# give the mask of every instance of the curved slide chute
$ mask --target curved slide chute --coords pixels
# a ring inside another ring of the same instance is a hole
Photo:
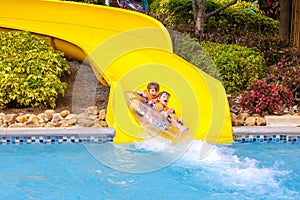
[[[175,108],[178,116],[184,120],[186,126],[188,126],[193,137],[197,139],[205,140],[211,143],[229,143],[233,141],[230,114],[225,91],[221,83],[180,57],[173,53],[172,41],[168,32],[160,22],[146,15],[122,9],[69,2],[48,0],[41,1],[35,0],[10,0],[1,3],[0,22],[0,27],[11,29],[24,30],[44,36],[58,49],[63,51],[69,56],[89,63],[93,68],[95,74],[101,83],[110,85],[110,94],[107,112],[107,123],[116,129],[115,143],[128,143],[138,140],[143,140],[140,134],[144,131],[136,122],[130,114],[124,96],[124,91],[132,91],[136,89],[145,88],[148,82],[155,81],[159,83],[163,89],[171,93],[170,106]]]

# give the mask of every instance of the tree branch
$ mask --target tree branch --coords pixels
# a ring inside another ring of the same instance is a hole
[[[206,19],[210,17],[223,10],[237,3],[237,0],[233,0],[233,1],[224,6],[217,9],[207,14],[206,13],[206,17],[205,15]]]

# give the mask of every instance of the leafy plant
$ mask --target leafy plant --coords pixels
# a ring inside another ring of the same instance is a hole
[[[0,109],[8,105],[20,107],[26,107],[30,106],[34,107],[45,106],[55,107],[55,101],[64,94],[67,87],[67,84],[60,81],[60,77],[69,72],[70,68],[67,63],[65,58],[63,58],[63,53],[53,49],[48,42],[44,40],[32,35],[28,32],[18,31],[12,31],[7,33],[1,32],[0,35],[0,104]]]
[[[234,9],[239,9],[251,12],[250,10],[252,10],[252,13],[261,13],[262,15],[263,11],[261,11],[257,3],[255,2],[242,0],[238,0],[237,3],[230,7]],[[233,0],[211,0],[214,2],[222,6],[226,5],[227,4]]]
[[[268,75],[267,73],[266,79],[269,83],[278,84],[284,85],[285,86],[290,89],[290,90],[293,94],[294,99],[298,98],[298,96],[300,92],[300,78],[299,73],[300,75],[300,69],[299,65],[295,66],[293,64],[292,66],[290,62],[278,62],[277,64],[269,68]]]
[[[269,83],[264,79],[253,82],[249,89],[244,92],[241,98],[241,104],[243,111],[247,111],[251,113],[257,113],[262,115],[269,114],[283,114],[284,109],[292,105],[292,100],[293,96],[291,91],[287,87],[277,84],[273,84]]]
[[[173,44],[173,48],[175,53],[191,63],[196,66],[200,69],[214,77],[218,79],[220,79],[220,74],[219,76],[218,70],[215,64],[212,59],[209,55],[199,43],[198,41],[192,38],[187,34],[183,34],[179,32],[174,31],[170,31],[170,34],[172,38]]]
[[[300,57],[300,51],[289,41],[283,39],[279,37],[273,37],[262,35],[249,35],[249,34],[242,37],[240,37],[240,39],[239,44],[251,47],[255,46],[256,47],[262,52],[263,52],[263,56],[267,62],[267,66],[271,66],[278,63],[279,62],[287,62],[291,64],[292,65],[299,65]]]
[[[218,27],[222,27],[222,33],[225,34],[239,30],[240,31],[246,31],[258,34],[272,35],[276,35],[279,29],[279,23],[278,21],[264,15],[262,11],[260,11],[258,7],[254,6],[252,3],[238,0],[238,3],[209,18],[206,24],[206,32],[212,32],[218,28]],[[229,2],[224,0],[220,1],[215,0],[213,1],[217,2],[222,5]]]
[[[170,0],[168,4],[167,5],[168,15],[168,19],[170,22],[171,23],[177,25],[181,25],[194,24],[193,13],[192,4],[192,0]]]
[[[251,83],[260,78],[264,77],[266,75],[265,64],[265,60],[261,57],[261,52],[256,49],[244,47],[236,45],[229,45],[207,42],[202,42],[201,45],[208,53],[211,57],[215,63],[217,67],[219,72],[224,86],[227,93],[232,94],[238,94],[242,92],[249,87]]]
[[[261,10],[263,10],[265,15],[274,19],[278,20],[280,15],[280,1],[278,0],[260,0],[259,2],[259,6]]]
[[[205,34],[204,39],[209,41],[230,44],[238,44],[240,34],[242,37],[245,33],[249,33],[242,40],[250,40],[246,37],[253,35],[250,39],[255,37],[257,35],[264,35],[269,37],[277,35],[279,28],[279,22],[264,15],[257,5],[250,2],[241,1],[239,0],[238,3],[207,19],[205,23]],[[151,13],[164,24],[168,27],[183,32],[187,32],[192,35],[194,34],[194,20],[191,0],[155,0],[150,6]],[[228,0],[206,0],[206,12],[208,13],[228,3]]]
[[[254,34],[248,31],[240,32],[236,31],[231,33],[225,34],[222,33],[222,30],[218,29],[215,32],[206,34],[205,36],[205,40],[218,43],[231,44],[236,44],[242,46],[250,47],[254,47],[258,49],[262,52],[262,55],[266,62],[266,66],[271,66],[279,62],[288,62],[293,64],[291,65],[299,65],[300,61],[300,51],[289,41],[283,39],[278,36],[273,36],[261,34]]]
[[[268,50],[266,48],[265,53],[265,57],[270,59],[267,60],[273,61],[268,64],[273,65],[277,63],[285,63],[289,65],[299,66],[300,62],[300,51],[294,45],[287,41],[282,40],[284,41],[280,42],[274,43],[273,44]]]

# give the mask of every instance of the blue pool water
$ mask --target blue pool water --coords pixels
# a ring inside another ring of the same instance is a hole
[[[146,145],[136,144],[129,146],[116,146],[110,143],[102,144],[44,144],[0,145],[0,157],[1,161],[0,172],[0,199],[110,199],[213,199],[300,199],[300,144],[272,143],[241,143],[225,146],[208,145],[200,141],[193,141],[188,147],[182,156],[178,157],[171,155],[177,151],[160,149],[150,149],[161,144]],[[148,172],[142,173],[140,169],[137,174],[131,169],[132,173],[122,172],[133,168],[143,166],[142,162],[147,166],[153,166],[152,171],[147,168]],[[131,156],[137,154],[156,159],[151,162],[142,159],[133,161]],[[102,151],[107,158],[103,160],[99,159],[95,153]],[[168,160],[172,163],[159,165],[156,160]],[[121,164],[125,167],[117,167]],[[155,151],[155,155],[150,154]]]

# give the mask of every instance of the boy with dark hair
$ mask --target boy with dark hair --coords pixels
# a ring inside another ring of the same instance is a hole
[[[147,90],[144,90],[144,92],[142,92],[138,90],[136,90],[136,93],[144,99],[146,103],[150,105],[152,108],[153,106],[157,101],[158,93],[160,88],[158,83],[154,82],[150,82],[147,86]]]

